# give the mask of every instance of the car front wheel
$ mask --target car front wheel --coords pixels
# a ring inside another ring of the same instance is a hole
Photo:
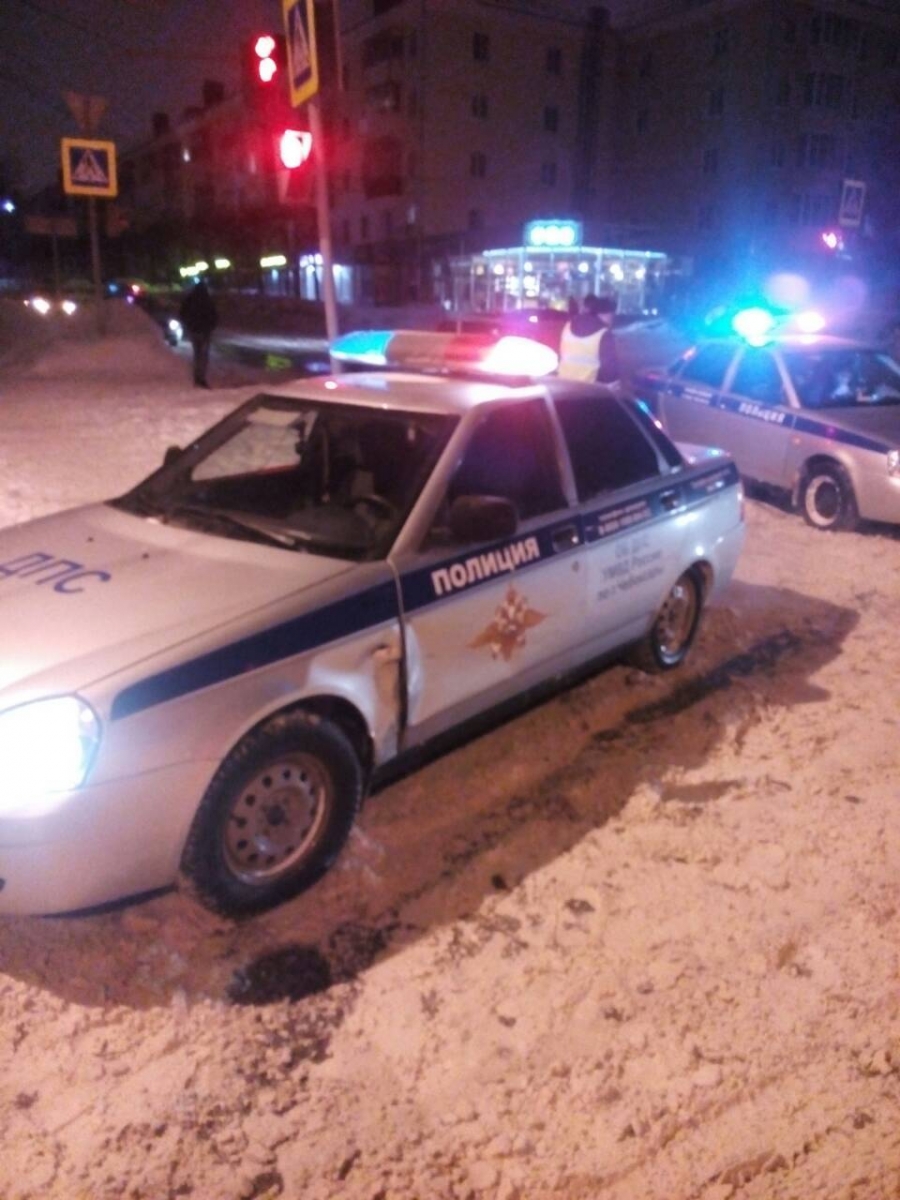
[[[811,526],[822,531],[853,530],[858,523],[858,513],[852,485],[844,469],[836,464],[812,464],[808,469],[801,488],[800,505],[803,518]]]
[[[248,735],[228,754],[211,782],[198,809],[182,858],[182,873],[195,896],[205,907],[228,917],[263,911],[299,893],[317,880],[333,863],[349,834],[363,796],[363,773],[358,756],[341,728],[313,713],[299,710],[277,716]]]
[[[647,672],[656,673],[674,668],[683,662],[696,636],[702,607],[702,589],[695,570],[690,570],[682,575],[673,586],[662,603],[651,630],[634,648],[632,655],[635,665]]]

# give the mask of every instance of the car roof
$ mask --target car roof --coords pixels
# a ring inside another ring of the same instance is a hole
[[[382,409],[395,407],[399,410],[450,415],[460,415],[485,403],[528,398],[543,394],[543,384],[531,381],[514,383],[452,375],[387,371],[365,371],[325,376],[300,378],[287,384],[267,388],[263,394],[303,400],[357,404]]]
[[[744,346],[756,349],[775,349],[807,351],[852,349],[879,352],[884,352],[884,348],[874,343],[857,339],[828,334],[786,333],[772,335],[757,345],[738,335],[706,338],[701,340],[691,349],[695,350],[703,346],[718,344],[735,349]]]

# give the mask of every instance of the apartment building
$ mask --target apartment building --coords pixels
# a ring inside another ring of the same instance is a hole
[[[278,133],[296,123],[296,113],[290,108],[284,88],[265,90],[248,85],[228,95],[220,83],[209,80],[202,88],[200,102],[173,120],[169,114],[154,113],[148,138],[120,154],[120,205],[128,214],[131,274],[150,276],[175,273],[180,265],[201,259],[227,261],[231,286],[260,284],[260,261],[276,255],[293,262],[299,252],[313,245],[317,235],[310,173],[284,171],[278,160]]]
[[[607,10],[579,0],[322,0],[320,48],[328,59],[319,100],[325,127],[331,224],[341,298],[380,303],[438,299],[454,307],[559,303],[587,287],[636,286],[652,270],[657,293],[672,263],[748,260],[821,249],[822,232],[835,233],[837,249],[894,251],[900,239],[900,10],[889,0],[631,0]],[[207,84],[199,107],[173,123],[160,118],[147,141],[120,156],[123,202],[131,211],[137,253],[174,245],[183,257],[219,250],[252,277],[262,256],[283,254],[287,266],[266,278],[266,285],[316,296],[322,287],[311,171],[304,169],[287,178],[275,159],[275,133],[305,118],[277,88],[263,98],[251,88],[229,96]],[[526,246],[525,231],[536,224],[578,229],[575,245]],[[339,15],[339,39],[327,24]]]
[[[660,231],[666,247],[699,257],[713,253],[775,255],[820,250],[823,231],[831,230],[857,246],[868,239],[892,240],[898,231],[900,167],[900,5],[827,0],[684,0],[658,4],[648,20],[620,27],[619,119],[615,122],[613,217],[628,215]]]
[[[334,232],[339,254],[356,262],[364,297],[397,300],[431,291],[453,255],[521,244],[526,222],[540,218],[586,218],[604,208],[608,175],[600,169],[608,153],[614,67],[614,42],[604,10],[577,0],[518,2],[475,0],[343,0],[340,91],[328,104],[333,134],[331,173]]]

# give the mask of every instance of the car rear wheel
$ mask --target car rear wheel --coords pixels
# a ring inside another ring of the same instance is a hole
[[[644,671],[655,673],[671,669],[681,664],[687,655],[697,634],[702,606],[702,587],[696,571],[690,570],[681,576],[672,587],[665,599],[648,634],[634,648],[632,655],[634,663]]]
[[[182,873],[195,896],[205,907],[229,917],[261,911],[292,897],[315,882],[333,862],[347,838],[363,798],[363,773],[358,756],[341,728],[315,714],[299,710],[276,717],[245,737],[223,762],[209,786],[195,817],[182,858]]]
[[[823,531],[852,530],[858,525],[858,512],[852,485],[844,469],[836,464],[812,464],[808,469],[801,488],[800,505],[804,519],[810,526]]]

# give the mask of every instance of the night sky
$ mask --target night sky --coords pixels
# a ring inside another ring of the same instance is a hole
[[[109,103],[98,134],[124,148],[149,135],[152,112],[165,110],[176,119],[188,105],[199,103],[204,79],[221,80],[230,90],[239,84],[239,51],[242,39],[257,31],[282,28],[281,0],[242,0],[232,3],[221,0],[0,0],[0,160],[17,159],[20,169],[17,182],[26,190],[54,181],[59,165],[59,138],[80,133],[62,95],[66,91],[105,97]]]

